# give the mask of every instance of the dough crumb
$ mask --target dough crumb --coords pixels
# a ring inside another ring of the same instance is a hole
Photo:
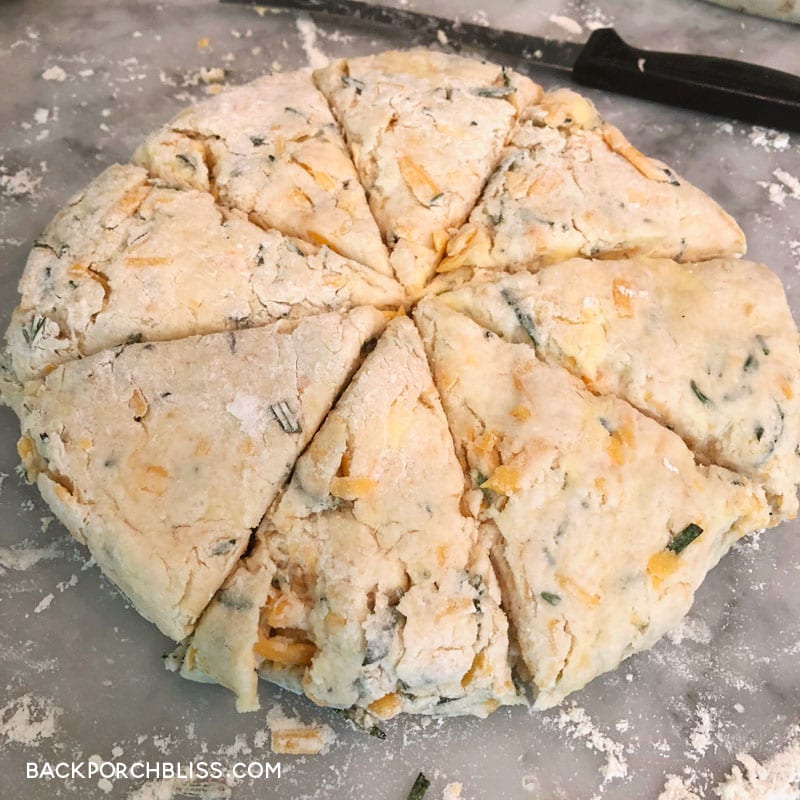
[[[42,73],[43,80],[62,82],[66,79],[67,75],[65,71],[59,66],[52,66]]]
[[[309,755],[326,754],[336,739],[334,731],[328,725],[307,725],[297,719],[285,716],[280,706],[275,706],[268,712],[266,720],[271,734],[271,751],[276,754]]]

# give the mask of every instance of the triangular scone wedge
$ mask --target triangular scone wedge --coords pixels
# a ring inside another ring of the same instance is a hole
[[[346,146],[325,99],[315,87],[308,70],[265,76],[186,109],[144,142],[134,154],[134,161],[172,185],[191,187],[213,193],[221,204],[242,211],[258,224],[319,245],[325,244],[337,253],[360,262],[384,274],[392,275],[387,253]]]
[[[762,489],[735,473],[715,466],[698,466],[681,438],[616,397],[596,397],[564,369],[542,363],[529,346],[507,342],[435,300],[419,304],[416,314],[458,450],[475,485],[468,505],[487,531],[495,531],[497,545],[493,553],[504,594],[504,602],[525,663],[538,690],[537,707],[549,707],[634,652],[649,647],[689,610],[694,592],[709,570],[740,535],[769,524],[769,511]]]
[[[403,302],[404,292],[395,280],[330,251],[252,224],[242,215],[222,210],[208,193],[177,189],[149,181],[143,168],[115,165],[103,172],[52,221],[32,250],[20,283],[21,298],[6,335],[14,369],[22,381],[39,374],[56,364],[128,342],[165,340],[265,324],[279,319],[364,305],[395,307]]]
[[[240,710],[257,708],[256,667],[268,679],[303,690],[318,705],[361,709],[382,719],[406,712],[446,715],[471,713],[483,717],[499,705],[521,702],[510,675],[506,618],[501,610],[497,583],[475,522],[462,513],[463,475],[418,334],[408,318],[394,319],[296,465],[289,487],[261,524],[258,548],[220,594],[200,623],[186,655],[185,669],[206,672],[238,693]],[[246,586],[247,603],[240,600]]]
[[[539,98],[542,89],[525,77],[501,67],[453,55],[416,49],[405,51],[390,51],[372,56],[337,61],[313,74],[343,127],[372,209],[391,252],[390,258],[398,278],[414,294],[427,282],[443,253],[451,228],[463,224],[496,164],[520,109]]]
[[[522,273],[441,295],[442,300],[508,340],[529,343],[549,363],[560,364],[578,376],[596,393],[618,395],[680,435],[704,462],[729,467],[763,484],[774,510],[773,525],[798,513],[797,488],[800,481],[800,356],[797,331],[779,278],[763,265],[729,258],[685,265],[667,260],[636,259],[619,261],[574,260],[549,267],[534,275]]]
[[[56,367],[45,379],[28,382],[21,403],[22,436],[18,448],[28,475],[69,531],[88,547],[103,571],[133,602],[139,612],[175,640],[184,638],[247,546],[250,537],[300,454],[359,362],[362,347],[381,330],[385,318],[379,311],[360,307],[346,314],[333,313],[265,327],[166,342],[129,345]]]
[[[546,94],[539,104],[529,107],[468,223],[448,242],[447,255],[438,268],[441,273],[463,267],[483,267],[510,270],[531,269],[577,256],[603,257],[643,255],[698,261],[717,256],[741,255],[745,248],[744,235],[734,220],[704,193],[673,172],[669,167],[636,151],[619,130],[601,120],[590,102],[567,89]]]

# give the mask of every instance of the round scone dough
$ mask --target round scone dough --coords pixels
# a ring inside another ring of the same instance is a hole
[[[22,422],[18,450],[28,475],[64,524],[143,615],[180,644],[174,664],[186,678],[218,682],[234,691],[240,711],[258,708],[258,678],[304,693],[317,705],[339,708],[363,727],[402,713],[485,716],[498,706],[524,703],[530,686],[538,708],[553,705],[632,653],[650,646],[686,613],[705,575],[740,536],[794,517],[800,480],[800,359],[797,331],[779,281],[765,266],[743,261],[743,232],[716,203],[661,162],[647,158],[573,91],[547,92],[523,76],[493,64],[416,49],[336,61],[322,70],[269,75],[188,108],[145,140],[128,165],[112,165],[69,202],[35,243],[22,276],[0,369],[0,392]]]

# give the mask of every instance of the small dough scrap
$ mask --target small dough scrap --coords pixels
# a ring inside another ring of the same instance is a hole
[[[541,358],[567,368],[597,393],[617,395],[679,434],[703,461],[731,468],[764,485],[774,511],[771,525],[797,515],[797,492],[800,481],[800,356],[797,331],[779,278],[762,264],[723,258],[695,264],[637,258],[618,261],[571,260],[534,274],[519,273],[441,295],[442,301],[508,340],[532,344]]]
[[[360,262],[385,275],[393,276],[387,253],[346,146],[324,97],[315,87],[307,70],[266,76],[224,92],[184,110],[137,149],[132,160],[171,185],[189,187],[212,193],[222,205],[243,211],[255,223],[330,249],[341,255]]]
[[[280,319],[368,304],[393,308],[403,303],[404,293],[397,281],[329,250],[253,225],[243,215],[222,210],[209,194],[191,189],[176,189],[147,180],[146,172],[139,167],[114,165],[101,174],[54,219],[34,246],[19,286],[21,297],[6,334],[13,368],[22,381],[40,375],[57,364],[124,343],[165,340],[265,324]]]
[[[398,278],[413,295],[423,288],[444,252],[451,228],[458,227],[465,221],[496,164],[520,110],[541,97],[542,89],[525,77],[496,65],[423,49],[386,52],[367,57],[339,60],[314,73],[318,85],[329,101],[344,130],[372,209],[391,253],[391,260]]]
[[[102,570],[129,597],[139,612],[172,638],[183,640],[248,545],[250,537],[293,465],[359,362],[362,347],[384,327],[384,317],[378,310],[358,308],[346,314],[334,313],[254,329],[195,337],[172,342],[124,346],[57,367],[43,379],[27,382],[20,404],[22,436],[17,447],[28,475],[69,531],[89,548]]]
[[[537,692],[536,707],[548,708],[634,652],[649,647],[689,611],[694,593],[707,572],[741,535],[769,524],[769,509],[762,489],[739,475],[716,466],[700,467],[679,437],[616,397],[596,397],[563,368],[543,364],[528,345],[507,342],[435,299],[427,299],[415,311],[459,453],[474,485],[468,505],[497,543],[492,553],[504,591],[504,605]]]
[[[638,255],[673,258],[682,261],[698,261],[719,256],[739,256],[745,251],[745,236],[734,220],[706,195],[661,162],[644,156],[614,127],[602,121],[589,101],[569,90],[550,93],[527,110],[469,220],[447,244],[447,254],[437,268],[442,273],[465,267],[479,267],[511,271],[530,270],[578,256],[608,258]]]
[[[288,488],[265,518],[258,533],[258,545],[239,572],[272,576],[269,583],[253,584],[249,609],[223,626],[206,622],[227,594],[223,590],[200,623],[188,652],[218,648],[217,661],[239,657],[242,669],[226,666],[208,673],[220,681],[235,671],[243,677],[236,687],[240,710],[253,709],[253,654],[228,645],[226,639],[254,641],[259,670],[265,678],[304,691],[317,705],[362,709],[383,720],[403,711],[438,715],[469,714],[485,716],[499,705],[521,702],[511,678],[506,618],[500,608],[499,587],[475,522],[460,511],[464,479],[417,332],[409,318],[394,319],[296,465]],[[260,628],[251,609],[262,604]]]

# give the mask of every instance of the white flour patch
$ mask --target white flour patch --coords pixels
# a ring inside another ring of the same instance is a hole
[[[23,168],[12,174],[4,174],[0,175],[0,189],[2,193],[8,196],[15,197],[34,194],[43,180],[41,176],[34,176],[30,168]]]
[[[760,147],[770,152],[786,150],[790,144],[790,138],[788,133],[778,131],[757,126],[754,125],[748,137],[753,146]]]
[[[246,435],[256,438],[262,434],[267,422],[267,410],[261,398],[243,393],[235,395],[234,399],[226,405],[226,411],[238,421],[241,429]]]
[[[329,63],[330,59],[317,45],[318,30],[316,26],[309,16],[305,14],[300,14],[296,21],[296,27],[301,39],[301,45],[308,61],[308,66],[315,69],[324,67]]]
[[[0,575],[4,574],[6,570],[24,571],[30,568],[42,560],[58,559],[63,553],[56,544],[43,548],[36,548],[29,545],[28,540],[10,548],[0,547]]]
[[[50,110],[42,107],[43,108],[37,108],[34,114],[34,120],[37,124],[42,125],[47,123],[50,115]]]
[[[66,589],[74,587],[78,584],[78,579],[77,575],[73,573],[68,581],[61,581],[57,583],[57,587],[60,592],[64,592]]]
[[[795,176],[780,169],[775,169],[773,174],[788,190],[788,194],[791,198],[800,200],[800,180]]]
[[[50,81],[63,82],[67,76],[66,72],[61,67],[56,65],[45,70],[42,74],[42,79]]]
[[[34,613],[38,614],[48,609],[54,599],[54,595],[51,593],[49,593],[41,599],[41,600],[34,609]]]
[[[0,711],[0,741],[11,743],[17,743],[28,747],[37,746],[42,740],[52,738],[57,730],[56,720],[63,713],[63,709],[56,706],[48,699],[35,697],[29,694],[25,694],[8,702]]]
[[[759,181],[758,185],[767,190],[769,201],[773,204],[781,208],[785,207],[785,201],[787,194],[784,188],[779,183],[764,181]]]
[[[790,733],[793,738],[786,747],[767,760],[761,763],[748,754],[741,753],[736,756],[739,764],[733,766],[726,778],[703,796],[692,790],[693,771],[689,770],[689,776],[683,779],[676,775],[668,775],[664,788],[659,796],[658,800],[727,800],[798,800],[800,796],[800,726],[795,726]]]
[[[790,241],[789,244],[790,251],[793,257],[797,259],[794,265],[795,270],[800,271],[800,239],[795,241]]]
[[[800,737],[762,764],[748,754],[738,754],[737,759],[743,766],[744,770],[735,764],[726,780],[714,791],[722,800],[797,800],[800,796]]]
[[[703,800],[698,795],[691,791],[681,778],[676,775],[668,775],[664,789],[659,796],[657,800]]]
[[[708,625],[702,619],[693,619],[686,617],[679,622],[675,627],[666,634],[668,639],[674,644],[679,644],[686,640],[696,642],[702,644],[709,644],[712,638],[712,633]]]
[[[575,740],[582,740],[588,748],[606,757],[605,762],[600,768],[600,772],[603,786],[615,779],[623,780],[628,777],[628,766],[623,751],[623,745],[615,741],[605,734],[596,725],[584,709],[574,704],[566,708],[561,709],[557,717],[552,721],[560,732],[566,733]]]
[[[692,760],[697,761],[704,756],[710,747],[716,748],[712,727],[713,723],[711,710],[703,706],[698,706],[696,710],[696,721],[689,737],[689,743],[692,749],[685,755]]]
[[[597,7],[592,7],[584,11],[583,20],[584,27],[590,31],[612,26],[614,22],[614,18],[610,16],[604,11]]]
[[[549,21],[558,26],[567,32],[574,35],[580,35],[583,31],[582,26],[575,20],[570,17],[554,14],[549,16]]]

